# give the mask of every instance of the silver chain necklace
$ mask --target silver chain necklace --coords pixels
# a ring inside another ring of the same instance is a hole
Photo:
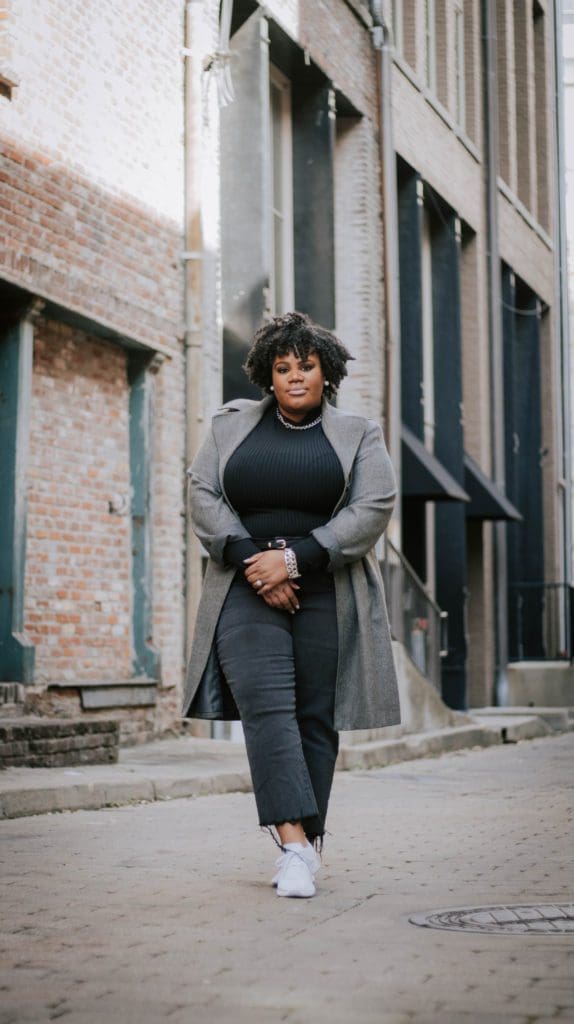
[[[299,431],[311,429],[320,423],[322,419],[322,414],[319,414],[314,420],[307,424],[303,425],[297,425],[290,423],[284,419],[278,407],[276,411],[278,419],[285,428]]]

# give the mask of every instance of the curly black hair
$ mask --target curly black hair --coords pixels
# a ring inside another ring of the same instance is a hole
[[[257,331],[243,367],[250,381],[267,393],[271,392],[272,368],[275,358],[293,351],[299,359],[306,359],[311,351],[316,353],[319,358],[323,374],[329,383],[325,385],[325,393],[328,398],[334,397],[342,379],[347,375],[346,362],[354,358],[332,332],[312,321],[306,314],[298,312],[289,312],[265,322]]]

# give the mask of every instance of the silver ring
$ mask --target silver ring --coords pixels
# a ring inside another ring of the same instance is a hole
[[[263,584],[261,580],[257,580],[255,584],[255,585],[257,588],[261,588]]]

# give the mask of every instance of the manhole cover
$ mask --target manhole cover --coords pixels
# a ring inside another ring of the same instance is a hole
[[[532,905],[500,905],[485,907],[472,907],[428,912],[412,915],[408,920],[418,926],[438,929],[503,934],[541,934],[574,934],[574,904],[536,904]]]

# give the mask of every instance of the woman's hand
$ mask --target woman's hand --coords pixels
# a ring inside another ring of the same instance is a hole
[[[282,549],[274,549],[261,552],[245,560],[245,577],[253,588],[260,594],[264,596],[274,587],[288,580],[288,574]]]
[[[290,582],[286,582],[277,585],[262,595],[263,599],[269,606],[287,611],[293,614],[298,610],[300,606],[296,591],[300,588],[297,584]]]

